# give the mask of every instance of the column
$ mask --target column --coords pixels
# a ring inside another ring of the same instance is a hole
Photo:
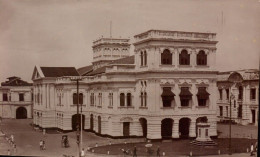
[[[176,69],[178,67],[179,63],[179,56],[178,49],[175,49],[175,54],[174,52],[175,57],[175,61],[174,61]]]
[[[180,89],[178,85],[175,85],[174,89],[175,88],[174,92],[175,90],[174,94],[175,94],[175,99],[174,97],[176,104],[176,105],[175,109],[178,110],[179,110],[179,108],[181,105],[179,94],[180,94]],[[175,92],[176,92],[177,93],[175,93]]]
[[[161,121],[155,121],[149,120],[151,121],[147,121],[147,138],[150,139],[161,139]]]
[[[197,91],[198,91],[196,86],[194,85],[196,84],[192,84],[191,91],[192,95],[193,93],[192,98],[192,109],[194,109],[198,106],[197,95]]]
[[[172,133],[172,138],[179,138],[179,120],[174,120],[173,124]]]
[[[196,122],[193,120],[191,120],[190,124],[189,133],[189,137],[196,137]]]

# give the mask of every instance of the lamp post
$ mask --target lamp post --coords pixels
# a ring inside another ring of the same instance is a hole
[[[80,118],[81,119],[77,118],[77,127],[76,125],[77,131],[77,141],[79,149],[79,157],[81,156],[82,139],[82,103],[81,105],[81,111]],[[77,89],[77,115],[79,115],[79,81],[83,79],[80,77],[73,77],[72,79],[71,77],[71,81],[76,81]],[[79,130],[79,122],[80,124],[80,133]],[[80,123],[79,121],[80,119]]]
[[[232,117],[231,112],[232,114],[231,109],[232,105],[231,104],[232,103],[231,100],[235,99],[234,98],[234,96],[231,92],[230,101],[230,110],[229,121],[229,155],[232,155],[231,148],[231,115]]]

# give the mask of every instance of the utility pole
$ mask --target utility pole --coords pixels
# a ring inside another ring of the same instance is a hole
[[[77,142],[79,149],[79,157],[81,156],[82,142],[82,103],[81,106],[81,111],[80,118],[78,117],[79,113],[79,81],[83,79],[81,77],[77,77],[75,78],[71,78],[71,81],[76,81],[77,91],[77,127],[76,125],[77,131],[76,135],[77,137]]]

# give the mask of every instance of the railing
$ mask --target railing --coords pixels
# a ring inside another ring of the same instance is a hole
[[[129,39],[120,39],[106,38],[102,38],[100,39],[99,39],[93,42],[93,44],[94,46],[99,44],[106,43],[126,43],[126,45],[129,41]]]
[[[197,40],[201,39],[211,41],[215,40],[216,36],[216,34],[212,33],[207,33],[191,32],[187,32],[171,31],[153,30],[135,36],[135,39],[137,42],[145,39],[152,38],[163,38],[180,39],[184,39]]]

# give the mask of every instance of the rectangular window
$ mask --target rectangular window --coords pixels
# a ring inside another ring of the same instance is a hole
[[[219,97],[220,95],[219,99],[222,100],[222,89],[219,89]]]
[[[94,93],[91,93],[90,96],[90,105],[94,105]]]
[[[78,101],[77,98],[77,93],[73,93],[73,104],[76,105]]]
[[[250,98],[251,100],[255,100],[256,98],[256,90],[257,89],[254,88],[250,89]]]
[[[109,106],[113,106],[113,93],[109,93]]]
[[[24,101],[24,94],[23,93],[19,93],[19,101]]]
[[[226,106],[226,117],[228,117],[228,108],[230,107]]]
[[[242,105],[239,105],[238,110],[238,118],[242,118]]]
[[[206,137],[208,137],[208,129],[205,129],[206,132],[205,133]]]
[[[222,118],[223,114],[223,106],[219,106],[219,109],[220,113],[219,113]]]
[[[181,102],[181,106],[189,106],[189,99],[182,99]]]
[[[229,89],[226,89],[226,99],[229,100]]]
[[[3,101],[8,101],[8,97],[7,93],[3,93]]]
[[[102,106],[102,93],[99,93],[99,106]]]
[[[141,101],[141,108],[143,105],[143,98],[144,96],[142,91],[141,93],[141,97],[140,95]]]

